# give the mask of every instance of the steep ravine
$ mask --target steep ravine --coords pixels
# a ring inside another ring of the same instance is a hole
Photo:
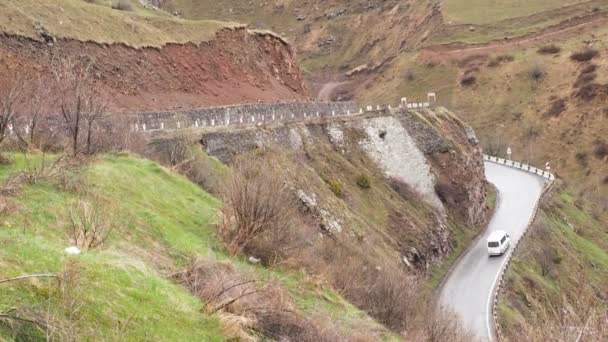
[[[259,127],[208,128],[201,132],[193,129],[189,132],[198,136],[206,152],[229,165],[240,156],[254,153],[255,158],[266,160],[269,169],[263,172],[277,172],[300,199],[307,224],[302,237],[306,243],[293,246],[287,244],[278,249],[286,248],[285,260],[326,278],[339,288],[341,273],[348,274],[350,266],[342,264],[346,260],[354,260],[373,267],[376,276],[389,278],[394,271],[406,277],[413,276],[429,279],[437,268],[441,268],[449,257],[461,250],[486,222],[488,210],[486,206],[487,188],[480,149],[471,129],[446,109],[438,108],[432,111],[385,111],[349,117],[311,120],[306,123],[272,124]],[[162,146],[172,139],[172,132],[160,132],[153,145]],[[347,298],[367,311],[371,311],[362,298],[354,298],[346,294]],[[330,242],[337,247],[327,249]]]

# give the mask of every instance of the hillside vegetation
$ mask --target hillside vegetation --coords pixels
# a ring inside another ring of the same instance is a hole
[[[432,53],[428,51],[401,55],[386,71],[388,77],[381,77],[354,91],[363,103],[395,103],[403,93],[414,99],[425,98],[426,90],[437,91],[439,103],[455,111],[476,129],[487,153],[503,155],[509,145],[513,150],[513,158],[542,165],[549,160],[553,169],[568,182],[571,189],[598,203],[605,209],[608,188],[605,132],[608,128],[607,112],[608,58],[608,29],[599,25],[593,32],[525,46],[497,46],[493,48]],[[587,51],[588,60],[576,60],[577,56]]]
[[[33,165],[41,165],[41,155],[17,155],[12,166],[0,166],[0,174],[4,181],[2,203],[3,212],[0,233],[0,279],[27,274],[52,273],[62,277],[60,283],[57,279],[34,278],[0,284],[0,339],[29,340],[44,339],[47,334],[51,339],[72,340],[125,340],[130,341],[153,340],[164,341],[187,340],[219,341],[246,335],[239,335],[243,329],[228,313],[205,311],[204,302],[171,279],[176,274],[195,265],[227,268],[248,277],[274,284],[273,291],[292,303],[291,311],[305,313],[307,318],[322,317],[321,322],[337,321],[334,333],[352,335],[356,330],[374,331],[381,336],[385,330],[333,292],[309,280],[304,276],[250,266],[239,258],[228,257],[213,232],[219,201],[186,179],[152,162],[122,154],[100,156],[82,169],[64,169],[67,174],[42,179],[34,184],[23,183],[21,188],[15,187],[15,175],[22,171],[31,172]],[[97,224],[108,228],[109,234],[101,246],[88,249],[84,246],[82,255],[69,256],[63,250],[74,243],[70,222],[73,214],[80,215],[78,203],[87,203],[86,208],[100,212]]]
[[[608,271],[608,236],[602,220],[606,220],[606,213],[598,214],[589,203],[577,199],[562,186],[558,186],[542,204],[540,214],[532,226],[529,234],[515,254],[512,265],[507,274],[506,288],[500,296],[499,309],[499,321],[509,341],[520,341],[524,331],[525,341],[554,340],[574,340],[580,337],[582,341],[604,341],[608,336],[605,328],[606,298]]]
[[[169,43],[186,43],[191,42],[197,44],[211,40],[218,31],[227,28],[239,27],[239,24],[208,20],[198,21],[184,20],[173,17],[162,11],[147,9],[141,6],[138,1],[132,1],[132,10],[111,9],[110,1],[54,0],[39,1],[35,0],[7,0],[0,2],[0,31],[24,36],[36,39],[41,39],[40,33],[44,32],[57,38],[68,38],[83,41],[89,41],[108,44],[115,43],[120,43],[135,47],[159,47]]]

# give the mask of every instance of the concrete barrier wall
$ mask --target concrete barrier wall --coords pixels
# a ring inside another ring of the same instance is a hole
[[[523,234],[507,256],[507,261],[499,276],[499,280],[493,293],[492,314],[495,334],[498,341],[505,341],[498,319],[498,313],[497,313],[499,297],[501,290],[505,285],[506,281],[506,274],[512,260],[513,256],[519,245],[526,236],[538,213],[540,201],[551,188],[555,179],[554,174],[516,161],[507,160],[483,154],[484,161],[491,162],[523,170],[545,178],[549,181],[541,193],[539,200],[534,206],[533,213]]]

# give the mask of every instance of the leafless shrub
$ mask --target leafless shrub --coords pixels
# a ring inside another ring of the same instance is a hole
[[[51,88],[45,80],[39,75],[27,80],[23,90],[24,94],[28,99],[24,102],[14,119],[14,132],[19,140],[27,149],[32,148],[45,150],[50,141],[54,140],[57,130],[53,131],[50,125],[50,116],[47,111],[51,104]]]
[[[181,132],[177,132],[171,139],[164,141],[157,146],[154,151],[155,157],[160,159],[161,163],[174,167],[178,166],[181,163],[188,161],[193,157],[192,152],[194,141],[185,134]]]
[[[545,117],[559,117],[566,109],[567,108],[566,104],[566,100],[562,98],[558,98],[553,101],[552,101],[548,110],[544,114]]]
[[[570,57],[571,60],[578,62],[585,62],[590,60],[594,58],[599,55],[599,52],[594,49],[588,48],[581,51],[573,53]]]
[[[588,64],[588,65],[584,67],[581,71],[581,74],[592,73],[596,71],[598,67],[596,64]]]
[[[14,340],[19,341],[30,341],[43,340],[47,335],[47,330],[53,328],[50,322],[41,313],[26,307],[22,307],[18,308],[10,308],[4,311],[0,311],[0,327],[12,333]]]
[[[600,160],[605,160],[608,156],[608,144],[606,141],[602,140],[596,140],[594,143],[595,147],[593,153],[596,158]]]
[[[456,190],[452,184],[449,181],[439,180],[435,185],[434,189],[436,194],[443,203],[453,205],[455,204],[456,196],[455,194]]]
[[[92,68],[92,64],[79,64],[71,60],[58,61],[53,68],[54,76],[54,92],[58,98],[58,109],[60,113],[63,124],[71,139],[72,153],[75,156],[81,153],[92,154],[93,138],[96,126],[101,119],[106,109],[107,99],[101,90],[101,84],[93,79]]]
[[[13,132],[14,124],[14,119],[17,114],[18,107],[24,100],[23,91],[25,83],[24,77],[16,73],[4,78],[2,82],[0,82],[0,144]],[[0,156],[0,162],[7,163],[8,159]]]
[[[191,181],[195,183],[205,190],[214,194],[218,194],[221,181],[220,176],[214,171],[214,167],[209,159],[197,154],[193,154],[192,157],[182,162],[174,167],[175,170],[184,175]]]
[[[504,144],[500,142],[495,139],[491,139],[491,140],[484,144],[485,145],[483,149],[486,154],[493,156],[498,156],[498,157],[502,156],[505,152],[507,148]]]
[[[233,166],[233,174],[226,179],[220,190],[225,203],[222,211],[223,221],[219,228],[219,234],[226,243],[229,251],[235,254],[240,252],[244,249],[255,239],[265,232],[278,232],[287,228],[294,214],[295,200],[286,188],[284,183],[274,170],[272,165],[265,164],[264,159],[246,156],[236,160]]]
[[[551,44],[553,45],[548,45],[540,47],[537,51],[540,54],[556,54],[560,52],[561,51],[561,47]]]
[[[329,242],[323,258],[337,258],[340,262],[340,269],[327,274],[335,288],[340,292],[351,302],[391,329],[401,331],[409,327],[413,321],[415,313],[414,305],[418,286],[418,281],[416,277],[406,275],[404,271],[391,264],[374,265],[357,255],[343,248],[336,248],[333,242]]]
[[[584,101],[590,101],[594,99],[598,94],[601,90],[599,85],[595,83],[587,83],[582,85],[574,92],[574,96]]]
[[[457,342],[472,342],[478,340],[473,333],[464,328],[464,324],[455,312],[443,306],[436,310],[431,304],[423,310],[424,311],[419,322],[414,330],[414,336],[413,340],[417,341],[438,342],[448,341]]]
[[[111,219],[107,216],[111,214],[106,205],[98,196],[92,196],[88,199],[82,198],[75,200],[68,204],[68,222],[67,233],[71,243],[83,249],[92,249],[102,246],[106,241],[111,233],[112,229]]]
[[[531,79],[535,81],[539,81],[543,79],[546,73],[543,66],[538,62],[536,62],[531,68],[529,72]]]
[[[561,260],[555,253],[554,249],[551,246],[547,239],[546,242],[542,246],[535,254],[535,259],[538,263],[540,267],[542,276],[546,276],[550,275],[555,268],[556,264],[558,264],[557,260]]]
[[[462,78],[460,82],[462,86],[470,86],[476,83],[476,77],[472,75],[470,75]]]
[[[130,131],[133,123],[134,125],[134,121],[131,117],[125,116],[116,116],[108,116],[94,123],[91,128],[89,143],[87,148],[88,154],[92,154],[108,152],[129,151],[143,154],[146,146],[145,138],[142,133]]]
[[[596,79],[597,75],[593,72],[589,72],[591,73],[581,73],[578,77],[573,86],[576,88],[578,88],[584,85],[588,84],[592,82]]]
[[[489,55],[485,54],[473,54],[475,55],[470,55],[463,58],[458,61],[458,65],[463,68],[480,64],[486,61]]]
[[[576,160],[581,166],[586,167],[588,166],[588,154],[584,152],[578,152],[575,154],[575,158]]]
[[[81,288],[82,288],[82,267],[78,260],[68,260],[64,265],[61,275],[61,307],[64,314],[67,318],[59,330],[54,332],[57,336],[49,335],[49,340],[53,340],[58,337],[59,340],[70,341],[74,341],[78,340],[77,336],[79,336],[80,330],[80,318],[79,313],[83,304]]]
[[[415,74],[413,70],[409,69],[407,69],[404,73],[404,78],[409,81],[411,81],[415,80]]]
[[[572,298],[562,296],[555,298],[544,296],[543,305],[545,310],[536,310],[533,316],[518,322],[514,330],[508,331],[509,337],[515,337],[519,340],[530,341],[603,341],[608,339],[608,330],[605,323],[605,311],[602,307],[603,301],[598,299],[596,290],[589,285],[577,280],[573,285],[574,293]],[[522,335],[526,338],[521,339]]]
[[[400,197],[407,201],[421,201],[421,194],[416,191],[416,190],[412,188],[406,183],[395,178],[391,178],[389,182],[390,186],[396,193],[400,195]]]
[[[316,322],[299,314],[287,291],[280,286],[272,282],[263,283],[250,276],[243,275],[228,264],[204,262],[199,260],[193,263],[188,269],[174,276],[175,280],[186,287],[194,294],[203,301],[203,311],[210,313],[220,313],[221,317],[229,317],[224,319],[224,324],[229,324],[232,335],[247,340],[251,338],[254,332],[275,340],[311,341],[331,341],[340,340],[340,336],[336,335],[331,327],[323,328],[322,324]]]
[[[499,55],[491,59],[488,63],[488,67],[496,67],[504,63],[512,62],[515,58],[511,55],[505,54],[501,55]]]
[[[112,4],[112,8],[115,9],[125,11],[133,11],[133,6],[130,0],[113,0]]]

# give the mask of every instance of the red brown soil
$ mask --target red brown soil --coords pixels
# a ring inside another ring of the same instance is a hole
[[[524,36],[492,42],[484,44],[473,45],[453,44],[441,45],[428,47],[421,51],[419,59],[427,63],[443,63],[451,61],[456,61],[472,55],[486,55],[500,53],[505,53],[515,48],[519,49],[537,46],[543,44],[556,40],[574,36],[586,31],[591,31],[608,23],[608,17],[604,14],[600,14],[576,18],[547,28],[543,30]]]
[[[274,36],[262,34],[253,34],[243,29],[219,31],[214,40],[197,46],[193,44],[170,44],[160,48],[135,49],[121,44],[108,45],[70,40],[60,40],[51,46],[41,42],[18,36],[0,35],[0,78],[17,70],[21,73],[31,74],[37,71],[50,78],[52,73],[51,64],[52,59],[73,59],[93,62],[95,75],[103,84],[112,100],[111,109],[118,111],[136,111],[190,108],[217,105],[284,100],[300,100],[308,98],[308,91],[304,85],[295,54],[289,45]]]

